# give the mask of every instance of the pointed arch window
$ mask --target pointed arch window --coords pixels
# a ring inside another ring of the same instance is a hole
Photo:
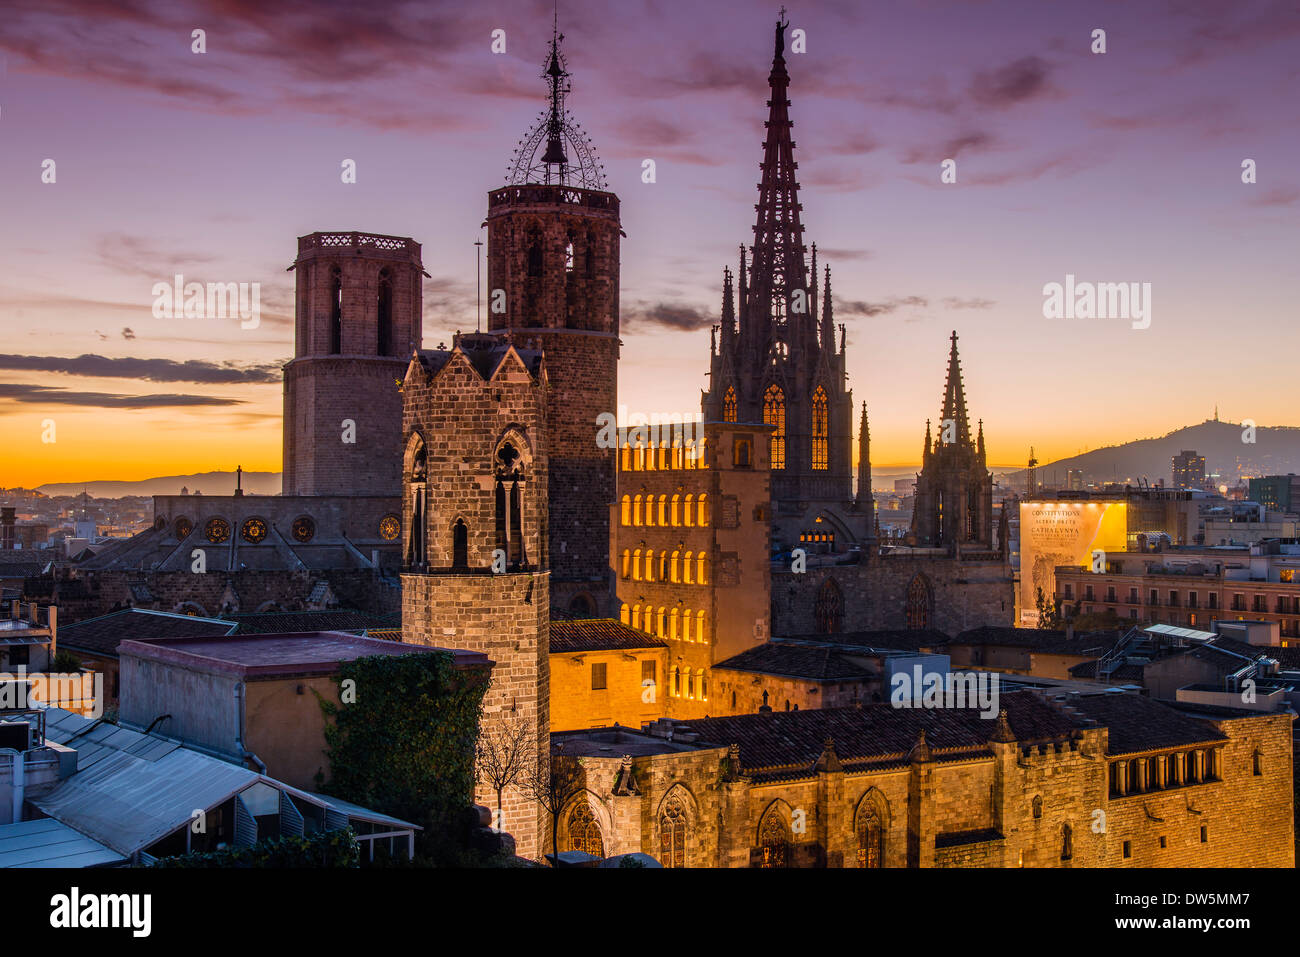
[[[687,825],[688,817],[685,803],[677,793],[669,797],[660,813],[659,821],[661,854],[660,861],[664,867],[680,868],[685,866],[686,854]]]
[[[574,271],[575,265],[575,260],[574,245],[571,237],[569,237],[565,247],[565,272],[571,275]]]
[[[389,355],[392,349],[393,331],[393,282],[391,272],[387,267],[379,272],[377,296],[377,353],[380,357]]]
[[[788,829],[774,809],[764,819],[759,830],[760,860],[758,865],[762,868],[784,868],[788,866],[790,836]]]
[[[737,397],[734,387],[728,386],[723,399],[723,420],[726,422],[737,422]]]
[[[813,395],[812,404],[812,470],[828,470],[828,425],[829,421],[827,393],[822,386],[818,386]]]
[[[458,518],[453,528],[453,568],[457,570],[468,570],[468,529],[463,519]]]
[[[882,868],[884,859],[884,829],[879,816],[873,807],[864,810],[860,817],[857,830],[858,846],[858,866],[864,868]]]
[[[495,526],[497,547],[505,552],[509,563],[517,569],[526,562],[523,537],[523,519],[522,508],[524,476],[520,453],[510,441],[502,443],[496,454],[496,470],[495,493],[496,521]]]
[[[331,310],[330,329],[330,354],[338,354],[342,352],[342,311],[341,268],[336,265],[330,269],[331,283],[331,291],[330,306]]]
[[[842,631],[844,608],[843,592],[833,578],[827,578],[818,591],[814,610],[817,632],[821,634],[834,634]]]
[[[603,858],[603,842],[599,826],[594,817],[589,804],[585,801],[580,801],[570,812],[568,823],[569,850],[584,852],[598,858]]]
[[[913,579],[908,588],[906,603],[906,620],[908,629],[924,629],[930,627],[931,615],[931,591],[927,581],[919,573]]]
[[[538,231],[534,230],[529,234],[529,243],[527,267],[529,277],[540,277],[543,272],[543,253],[541,236]]]
[[[771,452],[770,465],[772,470],[785,469],[786,427],[786,405],[783,390],[773,383],[765,390],[763,402],[763,422],[776,427],[771,436],[770,445]]]

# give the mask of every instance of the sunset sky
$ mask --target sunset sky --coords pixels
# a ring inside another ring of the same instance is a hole
[[[958,330],[971,416],[983,419],[991,465],[1021,465],[1032,443],[1041,461],[1167,431],[1211,417],[1297,426],[1294,361],[1300,287],[1300,14],[1294,2],[788,2],[791,27],[807,32],[807,53],[787,55],[806,238],[832,266],[836,321],[846,323],[854,402],[868,401],[876,469],[918,462],[926,418],[939,415],[950,330]],[[327,228],[410,236],[424,245],[426,347],[475,325],[475,250],[489,190],[502,184],[511,152],[542,108],[552,3],[175,2],[55,0],[0,6],[0,487],[234,469],[280,469],[280,365],[290,357],[296,236]],[[777,2],[560,2],[559,17],[574,88],[568,105],[591,136],[623,205],[621,403],[642,412],[698,411],[723,270],[751,238]],[[249,331],[236,320],[154,319],[151,288],[179,272],[189,281],[261,282],[262,325]],[[1151,282],[1151,328],[1120,320],[1043,318],[1043,286],[1071,275],[1096,282]],[[939,183],[943,159],[957,159],[957,184]],[[339,181],[345,158],[357,160],[357,184]],[[657,183],[641,183],[642,159],[656,160]],[[506,30],[507,53],[490,52],[492,30]],[[1242,184],[1242,160],[1256,161],[1258,183]],[[1089,52],[1095,28],[1106,30],[1106,54]],[[191,53],[193,29],[206,30],[206,54]],[[44,159],[56,160],[57,182],[41,183]]]

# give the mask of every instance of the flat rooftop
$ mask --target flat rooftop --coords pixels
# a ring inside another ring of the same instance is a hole
[[[221,637],[161,638],[123,641],[119,646],[119,655],[136,657],[204,671],[213,671],[253,678],[334,673],[341,663],[375,655],[397,656],[442,651],[452,654],[456,668],[470,668],[492,664],[487,656],[479,652],[404,643],[337,632],[301,632]]]

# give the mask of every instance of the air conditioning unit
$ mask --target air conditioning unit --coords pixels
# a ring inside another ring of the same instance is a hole
[[[36,742],[33,741],[34,731],[30,722],[26,721],[0,721],[0,750],[12,749],[22,753],[32,749]]]

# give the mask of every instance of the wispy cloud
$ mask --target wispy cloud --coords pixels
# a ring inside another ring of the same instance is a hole
[[[119,409],[210,406],[231,406],[244,404],[243,400],[198,395],[180,394],[130,395],[96,392],[75,392],[56,387],[18,384],[0,384],[0,399],[27,404],[54,404]]]
[[[0,369],[64,374],[92,378],[124,378],[156,382],[188,382],[202,384],[278,384],[281,379],[279,364],[239,364],[231,362],[219,363],[203,360],[178,361],[159,358],[112,358],[88,353],[75,357],[61,357],[0,354]]]

